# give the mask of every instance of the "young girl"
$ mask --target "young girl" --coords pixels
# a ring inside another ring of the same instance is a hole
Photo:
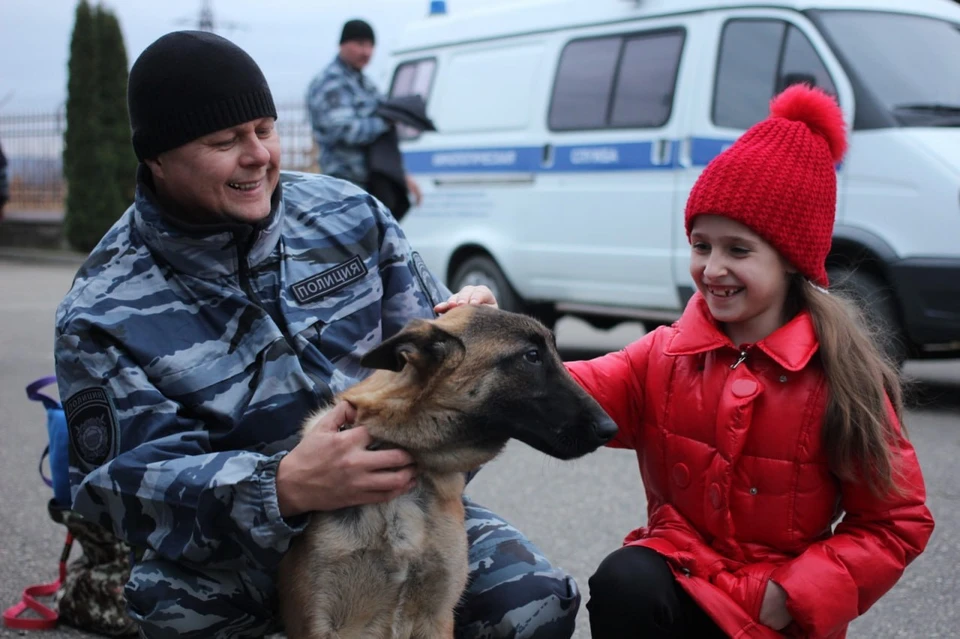
[[[846,149],[842,111],[830,97],[817,90],[795,85],[773,100],[770,118],[754,126],[704,170],[688,198],[685,221],[691,247],[690,271],[698,290],[676,324],[655,330],[619,353],[567,365],[571,373],[620,426],[614,446],[636,449],[648,505],[648,524],[627,536],[624,546],[607,557],[590,580],[589,612],[592,637],[844,637],[847,625],[888,591],[926,544],[934,526],[914,450],[900,428],[902,405],[898,378],[842,301],[827,292],[825,262],[830,246],[836,206],[836,166]]]
[[[901,430],[902,402],[897,373],[883,359],[845,302],[823,290],[836,206],[836,172],[846,146],[842,113],[834,101],[819,90],[794,85],[772,101],[770,118],[754,126],[704,170],[688,198],[685,223],[692,247],[690,270],[698,289],[678,323],[655,330],[622,351],[590,361],[570,363],[567,368],[620,426],[613,446],[636,449],[648,506],[648,524],[627,535],[624,546],[607,557],[590,580],[589,614],[593,638],[845,637],[847,625],[888,591],[925,546],[934,528],[916,455]],[[489,290],[471,288],[436,307],[439,312],[462,303],[495,303]]]

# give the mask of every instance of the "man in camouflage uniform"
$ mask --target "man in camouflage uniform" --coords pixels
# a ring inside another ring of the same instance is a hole
[[[363,72],[373,54],[375,39],[372,27],[363,20],[350,20],[343,25],[338,56],[309,84],[306,101],[315,140],[319,148],[319,167],[324,174],[347,180],[365,188],[369,177],[365,149],[394,124],[374,113],[383,99],[375,85]],[[421,192],[415,181],[407,174],[406,179],[407,188],[417,205],[421,200]]]
[[[392,217],[373,198],[350,183],[324,176],[280,172],[275,106],[262,72],[247,54],[218,35],[175,31],[150,44],[132,67],[127,102],[139,166],[136,200],[92,252],[56,314],[56,369],[70,434],[73,509],[112,531],[138,551],[124,595],[143,637],[254,638],[276,629],[276,568],[292,539],[304,529],[307,512],[387,500],[411,488],[415,473],[408,453],[398,450],[368,451],[369,437],[361,426],[338,432],[346,417],[343,404],[300,442],[298,432],[305,415],[369,372],[358,364],[362,355],[415,317],[428,318],[449,292],[428,272]],[[570,637],[581,598],[574,582],[504,520],[466,498],[471,581],[458,613],[458,637]]]
[[[7,170],[8,162],[0,147],[0,220],[3,219],[4,208],[9,199],[9,184]]]

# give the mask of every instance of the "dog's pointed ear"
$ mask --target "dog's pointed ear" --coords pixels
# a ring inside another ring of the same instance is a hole
[[[442,364],[461,359],[465,351],[465,346],[459,338],[428,321],[420,319],[410,321],[400,332],[384,341],[361,358],[361,365],[368,368],[389,370],[399,373],[408,362],[422,374],[429,374],[439,368]]]

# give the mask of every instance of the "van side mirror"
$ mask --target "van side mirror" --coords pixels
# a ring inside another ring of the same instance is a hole
[[[778,94],[791,86],[798,84],[804,84],[812,88],[817,86],[816,78],[813,74],[803,73],[788,73],[781,76],[777,92]]]

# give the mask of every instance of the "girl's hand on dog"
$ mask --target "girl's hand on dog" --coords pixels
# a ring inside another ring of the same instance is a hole
[[[306,433],[300,443],[281,460],[277,470],[276,484],[281,516],[287,517],[307,512],[333,510],[352,506],[389,501],[411,490],[416,482],[416,469],[409,453],[400,449],[367,450],[373,440],[362,425],[340,431],[341,427],[352,422],[356,417],[356,410],[350,403],[342,401],[320,418],[316,425]]]
[[[497,308],[498,304],[493,293],[487,286],[483,285],[475,286],[469,285],[464,287],[458,292],[454,294],[447,300],[438,304],[434,307],[434,311],[441,314],[455,307],[467,304],[484,305],[491,306]]]

